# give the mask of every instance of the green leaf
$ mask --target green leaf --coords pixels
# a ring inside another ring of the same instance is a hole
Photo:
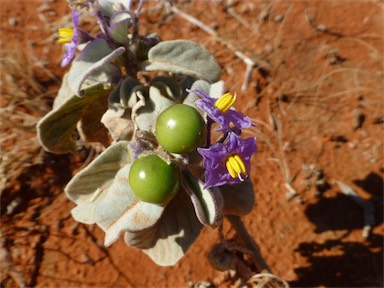
[[[129,41],[128,34],[127,32],[129,27],[131,26],[133,21],[132,20],[131,15],[129,12],[125,11],[120,11],[114,13],[110,21],[110,24],[108,28],[111,38],[116,42],[125,45],[127,45]]]
[[[210,97],[218,99],[219,98],[224,94],[224,88],[225,84],[223,80],[216,82],[212,84],[211,85],[209,91],[209,95]]]
[[[232,185],[224,185],[219,188],[223,197],[224,201],[224,215],[232,215],[243,216],[249,214],[252,210],[254,208],[255,200],[253,185],[249,178],[243,182],[238,184]]]
[[[128,245],[141,249],[145,253],[157,264],[163,266],[170,266],[174,265],[184,256],[188,249],[194,242],[200,233],[202,226],[194,214],[195,212],[190,200],[185,192],[181,190],[175,197],[166,207],[160,219],[155,225],[148,229],[135,232],[126,231],[125,236],[125,240]]]
[[[113,49],[109,46],[106,40],[102,39],[96,39],[87,44],[87,45],[73,62],[68,74],[68,82],[73,94],[84,97],[83,92],[84,86],[87,86],[101,83],[106,84],[110,84],[115,82],[121,78],[121,72],[119,67],[111,62],[121,55],[127,50],[123,47],[120,47]]]
[[[172,100],[176,102],[180,101],[183,93],[182,93],[180,85],[172,78],[167,76],[157,76],[150,82],[150,86],[154,86],[158,88],[161,92],[161,94]]]
[[[215,82],[219,80],[221,71],[220,67],[213,56],[204,48],[195,42],[186,40],[176,40],[172,41],[167,41],[161,42],[149,50],[148,61],[144,63],[144,70],[149,71],[157,70],[183,74],[205,80],[211,82]]]
[[[188,91],[191,90],[186,97],[183,102],[183,104],[186,104],[193,107],[193,108],[197,109],[204,119],[207,120],[207,115],[206,111],[205,111],[198,106],[196,105],[196,101],[200,99],[198,95],[193,92],[195,90],[199,90],[205,93],[211,97],[214,98],[218,98],[223,95],[224,87],[224,81],[219,81],[212,84],[210,84],[207,82],[203,80],[196,80],[188,90]]]
[[[125,6],[127,1],[125,0],[98,0],[98,4],[101,10],[103,16],[107,17],[105,18],[110,18],[116,11],[115,7],[122,7],[126,9],[128,9],[129,8]]]
[[[131,160],[129,154],[129,141],[121,141],[112,145],[101,154],[86,168],[80,172],[70,181],[65,189],[68,198],[75,202],[78,205],[71,211],[72,215],[77,221],[87,224],[97,224],[106,232],[105,241],[107,247],[117,240],[121,233],[127,231],[134,232],[148,229],[156,224],[159,220],[164,211],[164,206],[144,202],[135,196],[130,187],[128,177],[131,166]]]
[[[205,120],[207,123],[207,115],[206,111],[205,111],[198,106],[196,105],[196,101],[201,98],[196,94],[190,91],[182,103],[188,105],[196,109],[202,116]],[[209,92],[211,84],[203,80],[196,80],[192,85],[190,89],[191,90],[199,90],[204,92],[209,95]]]
[[[106,127],[99,121],[105,112],[108,108],[108,104],[106,100],[101,98],[101,101],[93,101],[85,107],[81,118],[77,125],[77,129],[80,135],[82,141],[90,143],[100,143],[107,147],[110,143],[110,139]]]
[[[94,222],[106,228],[106,233],[104,242],[106,246],[109,246],[119,238],[120,234],[126,231],[132,231],[132,232],[145,230],[155,225],[159,220],[164,211],[165,206],[144,202],[142,201],[133,193],[129,184],[128,177],[131,165],[129,164],[118,171],[104,197],[97,204],[95,209]]]
[[[136,97],[133,94],[133,92],[141,89],[145,86],[138,81],[134,78],[132,77],[128,77],[119,82],[119,83],[115,90],[111,93],[109,100],[110,108],[114,108],[118,106],[119,106],[125,109],[132,109],[136,103],[137,101]]]
[[[135,119],[136,123],[141,130],[150,131],[154,133],[155,128],[156,120],[162,111],[175,104],[175,102],[164,96],[159,88],[155,86],[150,86],[148,91],[149,96],[145,98],[145,105],[137,110],[137,115]]]
[[[82,98],[68,94],[68,78],[66,76],[57,96],[58,100],[55,104],[53,109],[38,122],[37,129],[38,138],[45,150],[49,152],[59,154],[73,153],[77,150],[72,135],[78,121],[80,120],[87,109],[93,103],[97,101],[105,101],[111,90],[104,90],[102,84],[87,88],[84,92],[86,97]]]
[[[143,87],[137,80],[131,77],[128,77],[119,82],[119,83],[109,97],[109,108],[105,112],[101,119],[101,123],[109,130],[110,134],[114,141],[127,140],[131,140],[133,135],[134,129],[134,124],[131,118],[131,112],[133,108],[137,101],[136,97],[133,93]]]
[[[68,198],[78,204],[85,202],[92,202],[91,200],[95,198],[95,194],[99,193],[101,188],[104,192],[106,189],[105,183],[112,181],[120,169],[130,163],[129,148],[128,150],[129,141],[120,141],[110,146],[93,161],[84,169],[74,176],[64,189]]]
[[[223,216],[222,212],[223,208],[223,199],[220,191],[218,188],[214,187],[210,189],[203,189],[204,184],[203,182],[189,174],[190,173],[185,172],[182,179],[185,188],[190,197],[194,207],[196,215],[200,222],[205,225],[216,225],[222,220]]]

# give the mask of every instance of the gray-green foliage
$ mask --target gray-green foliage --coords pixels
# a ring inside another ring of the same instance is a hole
[[[144,69],[147,71],[151,71],[158,70],[187,75],[211,82],[215,82],[219,80],[220,76],[220,68],[215,59],[208,51],[195,42],[187,40],[175,40],[173,41],[167,41],[161,42],[150,50],[148,54],[148,61],[144,65]]]
[[[68,73],[64,78],[52,111],[40,120],[37,126],[39,140],[46,151],[59,154],[76,152],[76,142],[73,137],[76,127],[83,141],[98,141],[108,147],[83,170],[73,177],[65,189],[66,195],[77,205],[72,211],[72,216],[81,223],[96,224],[106,232],[105,245],[110,246],[122,233],[127,244],[141,249],[160,265],[174,265],[185,253],[197,237],[203,225],[214,226],[220,223],[225,214],[244,215],[250,211],[254,200],[252,184],[248,181],[236,186],[236,190],[241,190],[241,198],[237,197],[228,187],[205,189],[201,177],[201,158],[197,152],[189,155],[173,155],[164,151],[156,145],[154,130],[156,119],[163,110],[177,103],[183,103],[191,106],[198,110],[207,122],[207,115],[194,103],[199,97],[192,92],[187,93],[186,89],[198,89],[217,99],[223,92],[223,82],[218,82],[220,75],[220,68],[213,56],[204,48],[197,43],[187,40],[165,41],[152,45],[153,37],[139,43],[148,49],[143,62],[143,50],[138,51],[138,38],[134,31],[128,36],[127,30],[136,24],[132,13],[126,6],[127,12],[117,15],[112,5],[114,1],[104,0],[99,8],[105,17],[112,17],[107,30],[105,39],[97,38],[91,40],[74,60]],[[128,175],[132,162],[136,158],[148,154],[157,154],[167,161],[175,162],[183,172],[183,186],[176,196],[167,204],[159,205],[143,202],[133,194],[128,181]],[[153,78],[146,86],[136,78],[141,68],[145,71],[161,71],[168,75]],[[108,142],[107,131],[111,137],[112,142]]]

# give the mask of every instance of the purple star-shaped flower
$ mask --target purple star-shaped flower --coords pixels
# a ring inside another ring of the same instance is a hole
[[[61,68],[69,64],[72,60],[75,54],[77,46],[78,46],[79,42],[79,30],[78,26],[80,14],[81,13],[73,9],[72,14],[72,20],[74,28],[74,33],[73,35],[70,43],[64,44],[66,51],[63,56],[61,64]]]
[[[220,186],[226,184],[233,185],[242,182],[249,174],[251,168],[250,163],[251,156],[256,152],[257,148],[256,143],[256,139],[252,137],[253,138],[242,139],[233,132],[229,132],[228,137],[224,143],[217,142],[207,149],[203,148],[197,148],[198,152],[204,157],[205,179],[205,184],[204,188],[209,188],[215,186]],[[226,166],[229,157],[233,156],[238,155],[241,159],[246,169],[246,175],[240,175],[245,178],[238,177],[233,178],[230,174]]]
[[[232,130],[233,128],[238,129],[245,128],[249,128],[252,124],[250,118],[244,115],[240,112],[238,112],[233,109],[229,109],[228,111],[224,112],[220,111],[214,104],[218,100],[210,97],[202,91],[198,90],[190,91],[196,94],[201,98],[195,103],[206,112],[211,119],[222,126],[215,131],[220,131],[224,133]],[[230,126],[232,122],[233,126]]]

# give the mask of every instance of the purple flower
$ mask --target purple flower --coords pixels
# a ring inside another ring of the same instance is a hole
[[[252,124],[249,117],[245,116],[240,112],[235,111],[232,106],[236,99],[236,95],[233,96],[229,93],[225,94],[218,99],[212,98],[207,95],[203,92],[199,90],[190,91],[196,94],[201,98],[195,103],[206,112],[211,119],[221,125],[220,129],[216,129],[216,131],[227,132],[233,129],[249,128]]]
[[[226,184],[231,184],[229,185],[237,184],[243,181],[248,177],[250,170],[250,158],[257,151],[256,139],[252,137],[253,138],[242,139],[233,132],[229,132],[228,137],[224,143],[217,142],[207,149],[201,148],[196,149],[204,157],[205,179],[205,184],[204,188],[209,188],[213,186],[220,186]]]
[[[67,43],[63,45],[65,46],[66,51],[63,56],[61,64],[61,68],[69,64],[72,60],[75,54],[77,46],[79,43],[79,29],[78,27],[80,12],[73,10],[72,13],[72,19],[74,27],[73,29],[67,28],[65,28],[59,29],[59,37],[60,35],[59,43]]]

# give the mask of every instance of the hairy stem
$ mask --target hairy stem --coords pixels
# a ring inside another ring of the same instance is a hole
[[[227,215],[226,217],[229,222],[230,222],[232,226],[236,231],[236,232],[240,237],[246,246],[251,252],[252,250],[252,259],[258,271],[258,272],[265,271],[265,270],[270,271],[270,270],[260,252],[259,246],[257,244],[248,232],[239,216]]]

